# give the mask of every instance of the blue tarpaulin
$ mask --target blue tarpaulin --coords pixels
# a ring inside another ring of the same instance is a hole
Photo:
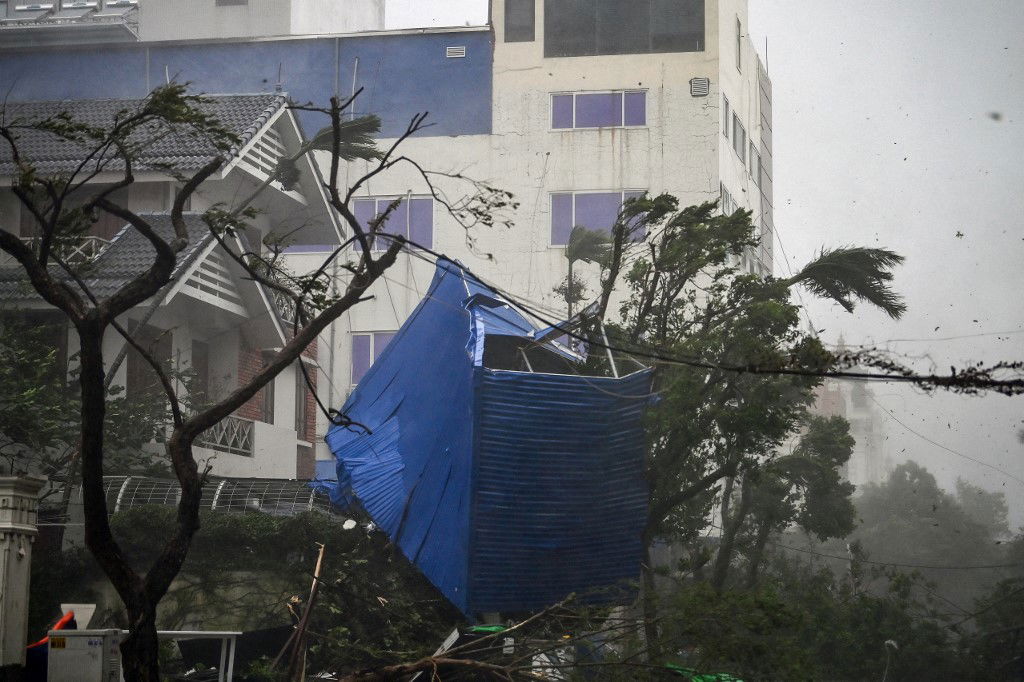
[[[639,574],[647,496],[641,419],[651,384],[647,369],[619,379],[572,374],[575,353],[560,345],[531,341],[538,330],[512,306],[451,261],[440,261],[427,295],[372,366],[341,410],[346,416],[368,428],[335,426],[326,439],[338,462],[338,483],[331,491],[336,504],[360,504],[380,527],[451,602],[466,614],[543,608],[574,592],[593,602],[614,600],[613,592],[597,590],[635,579]],[[545,365],[542,355],[568,368],[564,374],[494,368],[518,352],[526,365]]]

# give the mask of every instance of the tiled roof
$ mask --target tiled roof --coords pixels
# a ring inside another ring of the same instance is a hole
[[[63,139],[49,132],[24,127],[67,112],[74,121],[105,128],[111,127],[119,112],[136,110],[143,104],[143,99],[106,99],[11,103],[0,109],[5,125],[12,126],[20,155],[35,167],[37,173],[44,174],[74,170],[87,153],[84,145]],[[131,141],[146,142],[134,163],[135,170],[153,169],[167,164],[184,172],[197,170],[218,153],[209,140],[198,137],[187,128],[155,123],[150,129],[137,131]],[[240,139],[240,146],[244,146],[286,102],[286,95],[276,94],[206,95],[207,101],[196,106],[217,120]],[[11,176],[15,171],[10,147],[5,141],[0,147],[0,176]],[[105,169],[114,171],[123,169],[123,162],[112,157]]]
[[[77,273],[96,298],[102,300],[108,298],[136,276],[148,269],[155,257],[155,251],[151,243],[134,228],[126,225],[93,263],[77,268]],[[200,213],[184,213],[183,217],[187,226],[189,241],[184,251],[178,254],[176,266],[171,278],[172,283],[184,273],[213,238],[212,234]],[[21,267],[14,264],[0,268],[0,300],[24,300],[37,298]],[[174,230],[168,213],[154,214],[141,214],[153,228],[157,235],[168,241],[174,237]],[[64,281],[72,281],[54,265],[50,270],[55,274],[61,274]]]

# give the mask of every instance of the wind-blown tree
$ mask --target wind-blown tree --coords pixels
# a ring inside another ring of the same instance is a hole
[[[343,264],[348,276],[335,296],[326,265],[307,275],[293,277],[260,250],[242,252],[233,239],[255,214],[248,198],[236,206],[216,206],[204,218],[223,249],[252,279],[295,304],[295,326],[289,339],[250,380],[212,404],[186,409],[175,383],[149,349],[120,324],[118,318],[165,287],[190,241],[183,212],[191,196],[224,164],[238,138],[203,108],[203,97],[186,93],[186,87],[175,82],[152,92],[137,108],[120,112],[109,127],[95,127],[63,115],[32,123],[2,119],[0,135],[17,169],[10,188],[33,220],[36,237],[30,244],[0,229],[0,247],[15,260],[36,293],[68,319],[79,340],[79,438],[86,544],[124,603],[130,630],[121,647],[126,680],[159,680],[156,608],[181,568],[199,523],[199,504],[207,472],[199,468],[192,450],[196,438],[243,405],[302,353],[330,323],[365,298],[368,289],[393,264],[406,242],[399,236],[388,237],[387,248],[374,250],[370,244],[395,205],[364,228],[352,212],[350,200],[368,179],[409,160],[395,153],[402,142],[422,128],[426,114],[414,116],[407,128],[387,150],[377,150],[367,137],[380,126],[376,118],[364,119],[356,126],[343,119],[347,105],[333,97],[328,108],[301,107],[327,116],[327,130],[317,135],[311,146],[329,151],[330,163],[322,184],[333,209],[341,215],[353,236],[330,256],[336,259],[350,242],[360,247],[356,258]],[[139,566],[123,551],[111,529],[103,486],[109,433],[105,425],[109,409],[102,344],[108,333],[120,334],[148,363],[168,403],[170,422],[164,447],[169,466],[180,483],[181,495],[171,535],[153,542],[162,543],[154,558]],[[98,298],[89,288],[82,269],[62,259],[59,245],[75,242],[90,227],[94,210],[119,218],[148,241],[156,253],[146,269],[105,298]],[[182,184],[169,213],[175,236],[163,239],[147,218],[118,203],[116,192],[135,183],[135,162],[148,145],[168,134],[202,140],[210,149],[209,160],[199,170],[185,174],[170,166],[161,168]],[[74,173],[44,174],[18,149],[19,130],[29,126],[85,149],[83,162]],[[366,159],[370,170],[343,187],[342,165],[349,158]],[[508,196],[477,184],[483,214]],[[119,181],[98,188],[87,182],[102,170],[119,171]],[[284,182],[294,178],[294,168],[285,163],[274,174]]]
[[[769,537],[794,525],[821,541],[845,537],[854,529],[855,511],[851,497],[855,488],[843,478],[843,467],[851,456],[855,442],[849,432],[849,423],[840,416],[826,417],[810,415],[806,423],[806,429],[792,453],[781,455],[743,477],[741,496],[749,500],[745,509],[737,509],[725,532],[734,543],[739,535],[747,558],[746,581],[748,587],[756,586]],[[720,552],[716,559],[713,585],[719,590],[724,587],[732,557],[726,552]]]
[[[743,254],[758,244],[748,210],[721,215],[714,201],[680,209],[674,196],[663,195],[628,201],[613,229],[602,268],[602,293],[598,315],[605,316],[618,289],[622,300],[612,337],[621,344],[681,360],[657,364],[654,384],[660,400],[648,417],[649,450],[647,467],[650,498],[645,540],[648,547],[657,537],[693,541],[704,527],[720,481],[729,488],[733,479],[769,460],[802,419],[822,374],[834,367],[834,359],[813,335],[800,331],[800,308],[790,300],[794,285],[832,298],[851,310],[856,301],[869,301],[896,318],[903,312],[901,299],[888,288],[890,267],[903,261],[901,256],[882,249],[845,248],[827,251],[789,280],[743,274],[736,266]],[[644,581],[646,594],[654,591],[649,557]],[[722,515],[728,518],[727,491]],[[653,622],[650,602],[646,622]]]

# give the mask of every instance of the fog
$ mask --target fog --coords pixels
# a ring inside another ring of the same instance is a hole
[[[1018,37],[1024,26],[1024,4],[1015,1],[970,3],[920,0],[896,4],[881,0],[859,3],[855,12],[848,4],[815,0],[750,0],[750,37],[767,64],[773,83],[776,248],[774,270],[781,276],[809,261],[825,245],[887,246],[908,258],[896,273],[895,286],[906,298],[909,312],[898,322],[864,306],[853,314],[805,295],[809,319],[825,342],[885,348],[897,353],[920,371],[943,370],[970,362],[1024,358],[1024,301],[1020,265],[1024,258],[1024,159],[1024,51]],[[898,384],[876,384],[873,388],[887,432],[886,453],[896,463],[911,457],[925,466],[949,489],[959,476],[991,490],[1004,491],[1011,507],[1011,526],[1024,525],[1024,448],[1015,435],[1024,424],[1020,399],[999,396],[967,397],[938,392],[932,395]],[[480,24],[488,19],[484,0],[388,1],[388,28]]]

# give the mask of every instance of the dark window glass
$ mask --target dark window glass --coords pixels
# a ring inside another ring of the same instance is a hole
[[[573,227],[573,198],[571,194],[552,194],[552,234],[551,241],[552,245],[564,245],[568,243],[569,236]]]
[[[384,235],[391,234],[404,236],[425,247],[433,248],[433,207],[431,198],[404,198],[401,202],[388,216],[380,228],[380,232],[374,240],[373,248],[376,252],[386,250],[390,245],[390,240]],[[387,210],[395,198],[372,198],[354,200],[352,209],[355,217],[364,230],[368,230],[373,220]],[[361,246],[355,241],[352,247],[358,251]]]
[[[573,95],[555,95],[552,99],[552,127],[557,129],[560,128],[573,128]]]
[[[367,334],[354,334],[352,337],[352,356],[351,383],[354,385],[360,381],[369,369],[371,362],[371,335]]]
[[[159,378],[149,363],[134,346],[129,346],[126,359],[126,396],[130,398],[142,397],[162,391]],[[170,371],[172,343],[171,332],[144,325],[133,330],[132,337],[166,372]]]
[[[595,127],[622,126],[622,93],[599,93],[597,94],[577,94],[575,100],[575,127]]]
[[[619,0],[598,0],[596,22],[597,31],[596,46],[596,54],[641,54],[649,52],[649,5],[646,0],[623,2]]]
[[[646,93],[642,92],[628,92],[624,94],[624,125],[629,126],[641,126],[646,125]]]
[[[505,7],[505,42],[532,42],[535,38],[535,0],[506,0]]]
[[[268,424],[273,424],[275,416],[275,382],[272,380],[263,387],[260,392],[262,396],[262,403],[261,408],[263,421]]]
[[[374,338],[373,361],[376,362],[383,351],[395,336],[396,332],[379,332],[374,334]]]
[[[193,340],[191,344],[191,367],[193,374],[191,387],[193,401],[200,404],[206,403],[209,398],[210,383],[209,368],[209,346],[204,342]]]
[[[626,199],[643,196],[641,191],[624,192],[565,193],[552,195],[552,246],[559,246],[567,244],[572,227],[581,226],[594,230],[610,230],[619,216],[623,203]],[[643,238],[643,232],[639,231],[633,234],[634,239]]]
[[[592,55],[597,54],[596,41],[596,8],[594,0],[545,0],[545,49],[545,57],[560,57]]]
[[[295,399],[295,429],[298,440],[309,440],[307,430],[307,396],[309,392],[309,388],[302,367],[298,364],[302,362],[300,359],[296,366],[296,378],[297,376]]]
[[[564,57],[606,54],[634,54],[700,51],[704,49],[704,33],[705,13],[704,0],[545,0],[544,9],[545,13],[544,22],[545,57]]]
[[[416,244],[422,245],[428,248],[432,248],[433,223],[433,215],[432,200],[428,198],[413,198],[408,201],[409,221],[408,238]]]

